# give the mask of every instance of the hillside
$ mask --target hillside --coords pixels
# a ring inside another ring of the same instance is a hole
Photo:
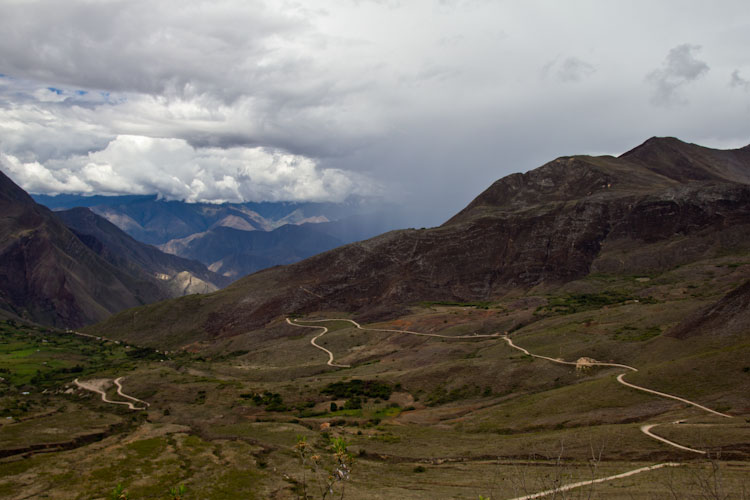
[[[165,294],[172,297],[196,293],[205,293],[217,290],[229,284],[232,280],[210,271],[200,262],[183,258],[163,252],[155,247],[138,242],[110,222],[86,208],[81,207],[62,211],[58,211],[54,213],[93,251],[113,265],[145,280],[150,280],[164,289]]]
[[[173,240],[161,246],[162,250],[171,254],[208,263],[212,271],[231,278],[238,278],[265,268],[281,264],[290,264],[341,245],[341,241],[317,230],[315,224],[292,225],[288,224],[271,231],[246,231],[222,226],[178,240]]]
[[[223,227],[246,231],[269,231],[287,224],[317,223],[338,220],[362,213],[371,213],[374,209],[365,200],[353,199],[342,203],[284,202],[210,203],[190,203],[182,201],[162,199],[154,195],[94,196],[67,195],[34,195],[35,200],[53,210],[64,210],[77,207],[86,207],[105,218],[139,241],[154,245],[164,245],[171,241]]]
[[[160,199],[156,196],[136,195],[112,196],[50,195],[34,195],[35,199],[49,208],[62,212],[77,207],[85,207],[104,218],[135,239],[157,246],[165,252],[199,261],[222,276],[221,280],[228,282],[265,268],[292,263],[343,244],[368,238],[392,229],[418,223],[422,216],[393,206],[382,207],[376,201],[353,198],[341,203],[256,202],[212,204]]]
[[[19,317],[51,325],[74,327],[100,320],[119,310],[164,298],[152,283],[139,280],[122,272],[98,256],[85,245],[49,210],[36,204],[28,195],[0,172],[0,242],[0,306]]]
[[[667,139],[652,139],[621,158],[578,156],[560,158],[525,174],[514,174],[498,181],[442,226],[433,229],[396,231],[320,254],[294,265],[266,270],[239,280],[223,291],[193,300],[178,300],[122,313],[91,329],[158,345],[163,341],[175,345],[241,334],[287,314],[326,310],[348,311],[364,318],[396,317],[409,304],[427,300],[458,301],[487,301],[534,288],[554,288],[594,273],[626,275],[656,274],[678,266],[732,252],[750,251],[750,186],[744,182],[750,169],[750,153],[747,148],[731,151],[714,150]],[[697,150],[700,158],[683,171],[681,159]],[[123,329],[124,324],[136,326],[137,335]]]
[[[292,265],[263,270],[212,294],[194,295],[127,310],[86,330],[96,336],[31,327],[0,321],[2,375],[0,453],[0,487],[11,499],[46,494],[53,498],[103,498],[121,483],[131,498],[161,498],[176,485],[185,484],[187,497],[298,499],[318,491],[346,463],[345,480],[332,486],[337,497],[361,499],[507,498],[554,497],[617,499],[690,498],[742,498],[750,472],[750,365],[750,305],[749,189],[732,160],[745,154],[699,149],[707,173],[669,174],[670,161],[649,163],[609,157],[568,157],[498,181],[458,215],[439,228],[393,232],[333,250]],[[673,138],[646,142],[645,151],[671,151],[682,147]]]
[[[0,237],[0,307],[12,316],[59,327],[78,327],[101,320],[120,310],[198,291],[211,291],[226,283],[225,278],[213,275],[200,264],[165,255],[154,248],[139,244],[113,226],[85,209],[62,214],[66,222],[76,229],[72,231],[56,214],[34,202],[31,197],[0,172]],[[208,284],[208,280],[215,280],[218,285]]]

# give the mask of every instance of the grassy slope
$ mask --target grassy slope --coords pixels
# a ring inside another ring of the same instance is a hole
[[[688,466],[597,486],[591,494],[615,498],[653,498],[674,491],[698,494],[705,478],[717,478],[714,472],[692,454],[670,448],[641,434],[640,424],[688,419],[688,425],[660,425],[655,432],[689,446],[712,449],[737,462],[719,464],[720,484],[728,492],[738,492],[747,476],[750,453],[746,388],[750,384],[748,335],[676,338],[665,334],[693,311],[713,303],[750,277],[750,262],[741,254],[678,267],[657,276],[593,275],[556,290],[540,289],[489,304],[461,305],[421,304],[398,320],[373,326],[457,335],[511,331],[516,343],[536,353],[571,360],[584,356],[632,364],[641,370],[626,377],[632,382],[695,399],[708,406],[742,416],[723,426],[696,425],[721,421],[684,405],[628,389],[615,382],[616,369],[596,369],[584,372],[525,356],[498,339],[447,340],[358,330],[343,322],[326,323],[330,330],[319,342],[334,352],[338,362],[353,364],[348,370],[325,367],[325,355],[308,344],[315,331],[292,327],[279,320],[262,329],[203,346],[199,354],[183,354],[164,362],[129,359],[124,348],[66,336],[68,344],[48,346],[37,337],[24,339],[6,329],[0,354],[13,371],[13,384],[4,393],[16,399],[34,368],[47,370],[94,359],[111,360],[108,366],[83,366],[89,377],[126,375],[126,391],[151,403],[147,420],[86,395],[33,394],[31,409],[16,414],[37,417],[0,428],[2,447],[16,446],[18,437],[32,435],[41,443],[52,436],[27,430],[48,428],[89,432],[117,422],[132,422],[103,440],[80,448],[0,463],[0,492],[10,498],[38,487],[55,498],[100,497],[121,481],[135,498],[165,498],[168,487],[185,482],[190,493],[202,498],[294,498],[293,487],[303,471],[291,451],[298,435],[305,435],[325,460],[329,453],[319,423],[332,422],[331,435],[344,437],[357,460],[346,498],[429,498],[440,497],[469,498],[490,494],[498,498],[544,489],[557,478],[562,482],[591,477],[590,457],[602,455],[594,472],[598,477],[665,460],[687,461]],[[321,392],[326,384],[355,379],[380,380],[397,388],[389,400],[365,399],[361,409],[331,411],[331,401],[342,407],[347,399],[333,399]],[[248,397],[268,391],[279,395],[285,408],[275,412]],[[61,413],[45,416],[42,408],[65,406]],[[69,375],[49,381],[51,387],[73,378]],[[343,317],[330,310],[316,317]]]

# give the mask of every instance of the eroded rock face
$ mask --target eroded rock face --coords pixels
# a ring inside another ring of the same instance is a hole
[[[289,266],[270,269],[241,279],[220,294],[207,296],[194,316],[190,332],[198,321],[204,334],[212,337],[238,334],[285,314],[329,309],[348,311],[375,317],[421,300],[487,300],[517,288],[559,284],[586,276],[590,271],[630,274],[668,269],[676,265],[711,256],[726,249],[750,248],[750,186],[741,181],[750,176],[750,150],[718,151],[673,141],[654,139],[640,147],[636,160],[631,162],[632,151],[621,157],[564,157],[525,174],[515,174],[499,180],[441,228],[395,231],[363,242],[347,245]],[[690,162],[690,172],[681,172],[672,161],[684,162],[685,155],[699,155],[699,161]],[[187,326],[174,325],[175,333]],[[643,163],[654,156],[654,163]]]

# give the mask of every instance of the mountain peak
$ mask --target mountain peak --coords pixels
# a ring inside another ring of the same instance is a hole
[[[621,155],[619,159],[642,166],[651,171],[665,177],[682,183],[694,181],[737,182],[745,184],[750,184],[750,169],[748,169],[748,160],[750,160],[750,148],[745,148],[730,150],[722,150],[709,148],[685,142],[673,137],[652,137],[639,146]]]

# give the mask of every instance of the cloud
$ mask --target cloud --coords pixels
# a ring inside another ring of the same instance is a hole
[[[652,103],[659,105],[670,105],[678,102],[682,102],[677,94],[678,89],[708,73],[710,67],[704,62],[695,58],[695,54],[702,48],[695,45],[683,44],[675,47],[670,50],[661,67],[648,74],[647,79],[654,87],[654,93],[652,97]]]
[[[258,201],[342,201],[351,195],[378,196],[382,194],[377,183],[361,175],[334,169],[319,168],[314,162],[306,158],[260,148],[194,148],[182,139],[157,139],[140,136],[117,136],[102,150],[63,159],[50,160],[43,165],[38,162],[23,162],[14,156],[6,154],[0,157],[0,165],[15,179],[29,191],[38,193],[157,194],[168,199],[178,199],[193,202],[206,201],[227,202]]]
[[[746,93],[726,91],[728,74],[746,63],[750,17],[745,1],[728,0],[719,8],[694,0],[688,8],[673,0],[652,4],[644,18],[642,4],[609,4],[585,0],[573,6],[557,2],[503,2],[484,0],[321,0],[314,2],[251,0],[105,0],[13,0],[0,3],[0,153],[26,189],[56,191],[162,192],[166,196],[193,199],[235,199],[239,197],[338,199],[346,193],[384,192],[445,219],[500,176],[534,167],[558,155],[585,152],[620,153],[652,135],[674,135],[696,143],[707,137],[723,144],[746,144],[748,132]],[[699,58],[695,46],[676,47],[654,72],[653,47],[669,47],[687,31],[696,40],[706,40],[706,57]],[[649,96],[672,104],[689,95],[691,107],[653,107]],[[711,71],[698,86],[690,84],[707,72],[700,59],[711,60]],[[675,8],[683,9],[681,23],[673,23]],[[552,59],[545,81],[539,70]],[[643,75],[655,74],[645,86]]]
[[[579,82],[592,75],[596,72],[596,67],[587,62],[575,57],[568,57],[560,61],[558,57],[545,65],[542,69],[542,74],[544,78],[551,76],[555,77],[559,81],[565,83],[574,83]]]
[[[750,80],[743,79],[740,75],[739,70],[734,70],[731,75],[730,84],[731,87],[736,87],[744,90],[750,92]]]

